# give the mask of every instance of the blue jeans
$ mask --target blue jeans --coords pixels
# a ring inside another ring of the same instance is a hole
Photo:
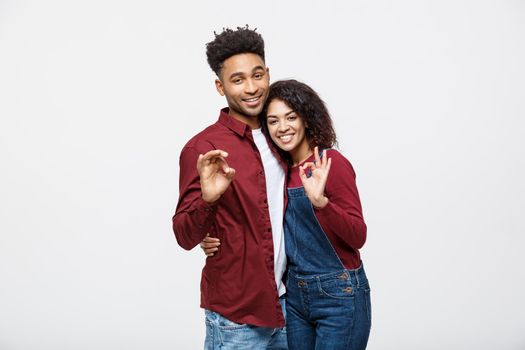
[[[289,350],[306,350],[310,349],[321,350],[359,350],[366,349],[371,323],[370,287],[362,266],[354,270],[344,270],[334,273],[307,277],[295,275],[289,271],[287,285],[287,311],[286,322]]]
[[[205,350],[264,350],[268,349],[275,350],[284,350],[288,349],[286,328],[273,328],[261,327],[245,324],[239,324],[229,320],[217,313],[209,310],[205,310],[206,336],[204,347]],[[280,298],[282,308],[284,314],[286,312],[285,297]]]

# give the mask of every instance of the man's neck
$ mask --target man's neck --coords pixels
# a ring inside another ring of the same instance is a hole
[[[235,112],[230,109],[229,111],[229,115],[233,118],[245,124],[246,124],[253,129],[258,129],[260,128],[260,124],[259,119],[257,116],[248,116]]]

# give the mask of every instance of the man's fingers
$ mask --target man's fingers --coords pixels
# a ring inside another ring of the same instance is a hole
[[[197,169],[199,169],[203,167],[204,163],[204,156],[203,154],[199,154],[199,156],[197,162]]]
[[[222,158],[218,159],[217,157],[216,162],[219,166],[220,166],[222,171],[227,175],[227,174],[231,171],[229,170],[233,168],[230,168],[225,159]]]
[[[207,161],[216,158],[224,158],[228,157],[228,153],[226,151],[220,150],[212,150],[210,151],[209,151],[203,155],[203,160]]]
[[[229,180],[232,180],[236,172],[234,168],[228,168],[228,169],[225,173]]]

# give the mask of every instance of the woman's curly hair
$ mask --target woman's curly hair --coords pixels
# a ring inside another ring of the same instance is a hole
[[[261,113],[261,124],[265,132],[268,134],[268,130],[266,122],[266,117],[269,104],[276,99],[283,101],[289,107],[297,113],[303,120],[305,124],[305,135],[311,149],[318,145],[319,150],[331,148],[337,146],[337,140],[332,120],[324,103],[317,93],[307,85],[296,80],[281,80],[271,84],[269,94],[264,107]],[[289,159],[289,155],[285,158]]]
[[[230,57],[238,54],[247,53],[253,53],[259,55],[263,61],[265,60],[264,41],[261,35],[256,32],[256,28],[252,30],[247,25],[244,27],[239,27],[235,30],[224,28],[220,35],[214,32],[215,36],[214,40],[206,44],[206,52],[208,64],[218,77],[223,66],[223,62]]]

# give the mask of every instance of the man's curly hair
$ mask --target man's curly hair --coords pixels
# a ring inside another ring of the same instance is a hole
[[[304,83],[292,79],[278,81],[271,84],[268,98],[260,115],[260,119],[263,130],[269,135],[266,121],[266,117],[269,104],[276,99],[283,101],[289,107],[297,113],[303,120],[305,124],[305,135],[308,143],[311,149],[318,145],[319,150],[332,148],[337,146],[337,140],[331,117],[323,101],[313,89]],[[289,155],[285,152],[280,152],[285,158],[289,160]]]
[[[223,66],[223,62],[230,57],[238,54],[247,53],[253,53],[259,55],[264,62],[265,58],[264,47],[264,41],[261,35],[256,32],[256,28],[252,30],[247,25],[244,27],[238,27],[234,30],[225,27],[219,35],[214,31],[215,36],[214,40],[206,44],[206,50],[207,60],[212,70],[213,70],[218,77]]]

